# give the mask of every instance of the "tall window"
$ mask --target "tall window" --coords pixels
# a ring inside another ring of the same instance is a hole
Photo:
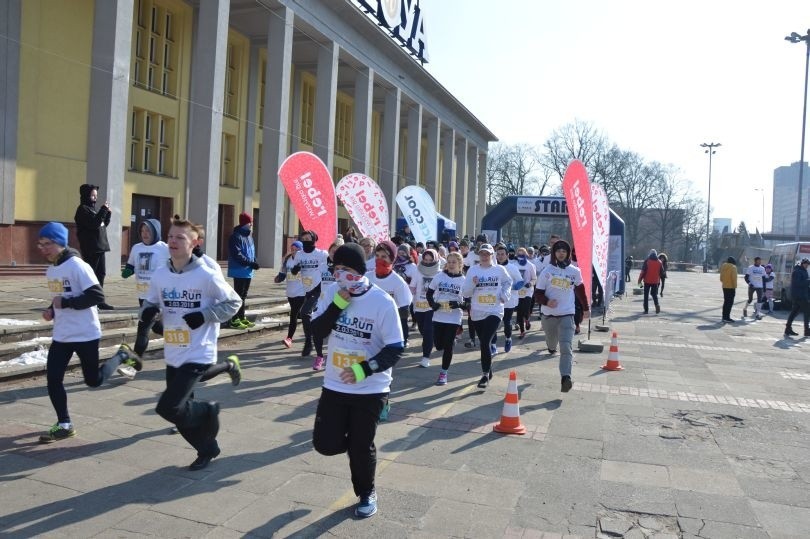
[[[257,163],[257,174],[255,182],[255,187],[256,193],[260,191],[261,180],[262,176],[262,168],[263,160],[262,149],[263,145],[260,143],[258,145],[256,157]]]
[[[177,88],[177,77],[174,67],[178,64],[176,56],[177,50],[174,40],[177,33],[176,18],[173,13],[158,0],[136,0],[135,8],[136,12],[133,42],[133,85],[168,96],[175,96]]]
[[[315,86],[313,82],[309,80],[302,80],[301,119],[300,134],[301,143],[309,145],[313,145],[314,122],[315,94]]]
[[[334,142],[336,154],[343,157],[351,158],[352,150],[352,121],[353,107],[349,101],[338,97],[336,106],[335,138]]]
[[[129,165],[129,170],[137,172],[169,176],[174,176],[174,119],[148,110],[133,108],[131,115]]]
[[[236,170],[236,161],[235,157],[236,149],[236,137],[223,132],[222,139],[221,164],[221,174],[220,185],[232,187],[237,187]]]
[[[227,48],[227,52],[224,94],[224,115],[235,118],[239,117],[239,89],[240,67],[240,47],[232,43],[228,43]]]

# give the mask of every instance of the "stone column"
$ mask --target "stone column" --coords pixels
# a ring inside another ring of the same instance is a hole
[[[99,207],[105,200],[109,201],[112,214],[108,229],[110,251],[105,258],[109,275],[115,275],[121,264],[122,216],[125,171],[127,170],[127,137],[129,82],[133,12],[133,0],[110,0],[95,3],[93,29],[92,63],[95,68],[91,70],[88,126],[86,182],[100,186]],[[78,197],[78,192],[72,192],[73,197]]]
[[[465,227],[463,231],[459,229],[458,233],[459,237],[463,237],[464,233],[475,227],[477,217],[476,212],[476,207],[478,176],[478,147],[470,145],[467,154],[467,178],[466,182],[467,188],[467,195],[465,198]]]
[[[314,152],[325,164],[329,173],[333,174],[334,164],[334,146],[336,102],[339,46],[333,42],[324,43],[318,46],[317,74],[313,141],[314,145]]]
[[[388,201],[390,218],[390,227],[392,231],[396,230],[395,224],[398,213],[395,198],[398,186],[399,140],[399,135],[401,92],[400,88],[396,87],[386,90],[381,140],[380,159],[380,173],[379,184]]]
[[[455,199],[455,207],[451,218],[456,221],[458,231],[462,230],[466,225],[465,210],[468,203],[467,194],[468,194],[467,175],[467,166],[468,162],[467,158],[468,146],[468,142],[466,138],[459,138],[456,156]]]
[[[15,218],[16,156],[18,123],[20,62],[20,45],[21,9],[20,0],[8,0],[0,4],[0,31],[6,38],[0,40],[0,223],[13,225]],[[72,201],[77,201],[78,192],[74,192]]]
[[[436,200],[439,213],[449,217],[453,216],[455,190],[454,185],[455,181],[453,175],[455,160],[455,129],[449,128],[441,133],[441,137],[442,151],[443,155],[442,159],[441,188],[441,201]]]
[[[411,105],[408,112],[407,151],[407,158],[405,175],[407,185],[420,185],[422,122],[422,105],[418,103]]]
[[[351,172],[357,172],[370,175],[371,161],[371,151],[372,111],[374,80],[374,70],[366,67],[358,70],[356,74],[354,93],[353,126],[352,167]],[[373,178],[376,182],[379,178]]]
[[[187,176],[188,204],[187,213],[190,219],[205,226],[206,235],[205,250],[215,256],[218,250],[218,220],[219,186],[221,164],[223,103],[230,0],[210,0],[201,2],[196,12],[196,29],[191,67],[191,84],[189,108],[189,127]]]
[[[471,231],[478,235],[481,231],[481,223],[483,218],[486,214],[486,204],[487,162],[487,150],[481,150],[478,155],[478,185],[477,183],[478,192],[476,208],[476,215],[475,230]]]
[[[431,118],[427,120],[427,147],[424,186],[438,207],[439,199],[439,194],[437,190],[439,173],[440,128],[441,123],[438,118]]]
[[[260,195],[261,207],[261,217],[259,221],[259,234],[262,243],[261,248],[257,249],[260,265],[267,267],[279,268],[283,256],[284,204],[286,196],[283,185],[278,179],[278,170],[288,155],[288,142],[287,131],[289,127],[290,90],[292,59],[294,12],[289,8],[281,7],[269,17],[267,48],[268,53],[265,83],[265,103],[263,124],[262,171]]]
[[[247,102],[247,122],[245,140],[245,153],[243,205],[244,211],[252,215],[254,195],[256,183],[255,177],[257,142],[257,126],[260,122],[259,113],[259,98],[260,66],[259,48],[257,44],[251,42],[250,49]]]

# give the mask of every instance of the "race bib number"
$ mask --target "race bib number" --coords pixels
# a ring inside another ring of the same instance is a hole
[[[347,368],[354,364],[360,363],[365,360],[365,353],[362,351],[336,348],[332,356],[332,364],[339,369]]]
[[[521,288],[518,294],[519,298],[521,298],[526,297],[527,293],[527,291],[525,288]]]
[[[440,304],[441,306],[440,311],[443,312],[451,312],[453,309],[450,308],[449,302],[441,302]]]
[[[48,285],[49,291],[55,294],[61,294],[64,290],[62,282],[60,279],[48,280]]]
[[[488,294],[486,295],[479,295],[477,298],[478,303],[481,304],[489,305],[493,305],[496,303],[496,299],[497,299],[495,295]]]
[[[181,329],[164,329],[164,342],[166,346],[187,347],[190,343],[190,334],[189,330],[180,328]]]
[[[143,293],[148,291],[149,287],[149,282],[138,282],[136,285],[136,291],[140,293]]]
[[[302,277],[302,282],[305,287],[311,287],[313,283],[313,279],[310,277]]]
[[[553,277],[551,280],[551,286],[557,288],[564,289],[568,290],[571,286],[571,282],[567,278],[561,277]]]
[[[414,306],[418,309],[428,309],[429,305],[427,301],[417,301]]]

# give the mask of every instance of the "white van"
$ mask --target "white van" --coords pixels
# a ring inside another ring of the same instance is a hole
[[[803,258],[810,258],[810,242],[793,242],[778,245],[774,247],[770,256],[769,261],[773,268],[775,274],[774,287],[774,295],[775,299],[780,300],[782,308],[787,308],[791,305],[790,288],[791,274],[795,265]]]

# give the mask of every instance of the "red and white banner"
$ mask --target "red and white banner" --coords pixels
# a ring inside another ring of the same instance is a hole
[[[593,266],[597,276],[604,289],[607,290],[606,284],[608,273],[609,230],[610,222],[609,208],[607,196],[603,187],[597,184],[591,184],[591,191],[593,210]]]
[[[418,186],[405,186],[396,196],[396,201],[406,220],[416,241],[424,243],[430,240],[437,241],[438,216],[433,199],[426,190]]]
[[[315,155],[309,152],[296,152],[288,157],[282,164],[278,172],[279,177],[286,191],[304,229],[316,231],[318,238],[315,246],[325,250],[335,241],[337,234],[337,203],[334,186],[331,175],[322,161]]]
[[[569,165],[564,176],[562,185],[567,205],[577,259],[577,264],[581,271],[587,298],[590,304],[591,298],[591,291],[593,240],[594,229],[593,220],[593,210],[590,185],[585,167],[579,160],[574,160]]]
[[[389,210],[385,196],[378,184],[368,176],[358,173],[350,173],[342,178],[337,184],[335,188],[337,196],[346,209],[349,215],[356,225],[361,236],[374,238],[378,243],[390,239]]]

